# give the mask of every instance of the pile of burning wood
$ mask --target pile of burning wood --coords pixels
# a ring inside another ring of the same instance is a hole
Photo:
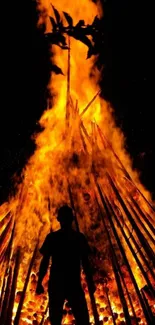
[[[132,325],[145,324],[149,325],[153,324],[155,316],[155,261],[154,246],[155,242],[154,238],[155,230],[153,224],[154,209],[136,186],[111,146],[104,136],[99,127],[100,126],[94,125],[96,134],[102,140],[103,146],[112,152],[116,164],[118,164],[123,176],[120,183],[115,174],[106,170],[104,177],[104,187],[96,166],[93,162],[90,178],[93,185],[93,204],[100,220],[100,231],[99,238],[103,237],[106,242],[106,246],[107,252],[100,253],[93,251],[92,256],[97,270],[94,274],[94,279],[96,286],[96,291],[94,296],[89,290],[84,274],[82,272],[82,281],[88,304],[90,316],[90,324],[105,324]],[[0,302],[0,323],[3,325],[22,325],[26,324],[41,325],[49,325],[48,310],[48,302],[47,295],[35,296],[35,290],[37,281],[36,266],[36,261],[38,253],[38,242],[37,242],[28,264],[24,272],[23,271],[22,251],[20,247],[14,248],[15,231],[16,225],[10,210],[2,219],[0,223],[1,235],[0,240],[1,272],[0,287],[1,291]],[[78,212],[75,206],[74,188],[72,183],[68,183],[68,191],[70,199],[70,204],[74,211],[76,228],[79,230]],[[65,302],[64,309],[64,324],[74,324],[74,318],[71,310],[67,302]],[[92,208],[92,195],[89,191],[82,194],[88,207]],[[108,271],[103,267],[106,263],[108,263]],[[47,286],[48,277],[43,285]],[[93,232],[96,225],[92,225]]]
[[[47,293],[37,297],[35,293],[37,278],[38,265],[40,258],[39,247],[46,231],[42,234],[43,229],[48,222],[53,227],[56,218],[54,213],[59,204],[67,203],[73,208],[75,220],[74,225],[78,231],[84,232],[92,249],[92,261],[94,268],[94,280],[96,287],[96,291],[94,295],[90,289],[84,274],[81,274],[83,287],[85,291],[90,317],[90,324],[125,325],[150,325],[155,323],[155,232],[154,221],[155,213],[154,208],[129,174],[115,150],[103,132],[96,122],[91,122],[91,132],[88,132],[85,121],[83,117],[99,95],[99,90],[97,93],[83,110],[79,113],[78,101],[74,102],[70,94],[70,45],[68,49],[67,97],[59,98],[53,109],[45,112],[41,121],[44,131],[37,138],[37,148],[26,167],[21,185],[15,199],[0,207],[0,325],[49,325]],[[65,301],[63,324],[75,324],[74,319],[70,306]],[[72,80],[74,80],[75,71],[83,70],[84,64],[74,71]],[[43,283],[47,290],[48,275]],[[26,238],[29,234],[29,224],[31,228],[31,238]],[[66,87],[62,93],[62,84],[60,94],[66,95]],[[80,77],[75,89],[79,89]],[[76,55],[79,51],[75,47]],[[59,16],[55,10],[56,15],[59,20]]]

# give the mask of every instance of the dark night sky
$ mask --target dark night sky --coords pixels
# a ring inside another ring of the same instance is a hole
[[[136,1],[114,0],[104,1],[105,20],[104,24],[105,40],[104,50],[101,48],[101,59],[104,63],[104,67],[103,76],[101,84],[105,98],[111,102],[115,110],[115,114],[117,123],[125,133],[126,139],[126,146],[132,157],[134,162],[134,167],[138,168],[141,173],[141,178],[146,187],[155,195],[155,174],[154,170],[155,160],[154,127],[155,129],[154,114],[154,43],[154,30],[152,13],[154,7],[149,2],[143,3],[143,1]],[[15,172],[20,172],[26,161],[34,149],[34,145],[31,139],[31,135],[39,128],[36,123],[46,106],[46,85],[48,81],[49,74],[48,63],[48,52],[42,32],[36,28],[37,16],[33,0],[24,4],[18,3],[9,11],[10,18],[7,23],[7,29],[3,27],[4,32],[3,34],[4,44],[2,48],[1,73],[1,102],[0,121],[1,125],[0,130],[0,145],[1,149],[0,162],[0,202],[4,201],[11,190],[12,185],[11,181],[12,177]]]

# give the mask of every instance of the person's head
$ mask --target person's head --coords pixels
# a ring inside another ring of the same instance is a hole
[[[60,207],[58,210],[57,220],[60,222],[61,228],[71,228],[73,220],[74,219],[72,209],[67,205],[63,205],[65,206]]]

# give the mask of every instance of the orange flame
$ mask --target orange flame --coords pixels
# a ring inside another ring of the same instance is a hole
[[[132,170],[132,162],[125,149],[125,142],[124,137],[121,131],[116,125],[113,116],[113,111],[109,104],[97,96],[93,103],[85,113],[81,117],[82,122],[88,133],[88,138],[85,140],[89,153],[86,161],[84,151],[86,150],[79,134],[79,115],[75,113],[75,106],[81,114],[86,106],[99,90],[98,82],[100,75],[95,66],[96,57],[86,60],[87,52],[87,47],[79,41],[70,38],[71,55],[70,60],[70,94],[73,101],[72,121],[66,137],[66,109],[67,87],[67,61],[68,51],[60,49],[58,46],[52,46],[52,51],[54,54],[54,61],[62,70],[65,75],[58,75],[52,74],[48,87],[52,95],[54,94],[52,109],[49,106],[42,116],[39,122],[44,129],[41,133],[34,136],[36,145],[36,149],[23,171],[23,182],[19,187],[15,198],[10,199],[9,203],[4,203],[0,208],[1,220],[10,210],[16,221],[15,236],[15,247],[19,245],[23,248],[24,256],[20,279],[22,280],[18,284],[18,290],[20,290],[23,276],[23,271],[26,267],[30,254],[33,250],[38,236],[41,243],[50,229],[56,230],[59,226],[56,220],[56,210],[61,204],[66,203],[70,204],[70,199],[68,193],[68,182],[74,186],[74,194],[76,194],[78,199],[79,215],[84,215],[84,218],[79,219],[80,229],[87,234],[91,233],[92,237],[100,251],[104,246],[104,236],[101,240],[101,231],[100,227],[94,232],[90,232],[91,225],[97,223],[96,216],[96,212],[93,206],[94,193],[88,180],[92,165],[92,156],[96,155],[97,164],[100,171],[100,176],[103,186],[108,185],[102,179],[108,167],[112,172],[116,172],[121,178],[121,173],[117,167],[116,160],[109,149],[105,150],[102,149],[102,158],[92,150],[89,142],[89,138],[94,132],[94,140],[95,136],[96,123],[100,128],[108,140],[109,138],[112,146],[135,183],[147,198],[151,199],[150,195],[140,182],[137,172]],[[97,7],[92,1],[80,0],[76,1],[66,0],[57,1],[53,0],[52,4],[57,8],[59,12],[66,11],[72,16],[75,24],[81,19],[85,19],[86,24],[91,24],[96,15],[101,15],[102,11],[99,5]],[[46,32],[51,31],[49,15],[53,16],[53,10],[49,0],[41,0],[38,5],[41,15],[40,14],[39,24],[43,22],[46,24]],[[140,288],[145,284],[144,280],[141,276],[139,270],[129,253],[127,253],[136,274],[137,281]],[[105,302],[98,299],[101,311],[100,318],[106,317]],[[80,162],[77,168],[73,163],[73,155],[76,151],[80,156]],[[113,306],[114,310],[119,311],[119,301],[117,307]],[[91,198],[88,205],[86,194]],[[143,201],[143,205],[146,211],[148,209]],[[101,147],[101,138],[97,144]],[[93,70],[93,77],[89,76]],[[103,288],[97,288],[102,292]],[[100,240],[96,241],[97,235]]]

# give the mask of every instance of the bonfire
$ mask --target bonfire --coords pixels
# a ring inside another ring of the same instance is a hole
[[[5,325],[49,325],[48,304],[47,294],[36,296],[37,273],[40,260],[39,248],[44,240],[47,233],[58,229],[59,225],[56,219],[56,212],[59,207],[64,204],[71,206],[74,212],[74,227],[86,235],[92,251],[91,260],[93,266],[96,291],[94,295],[90,292],[85,274],[81,271],[82,284],[85,291],[90,317],[90,324],[112,324],[116,325],[131,324],[152,325],[155,315],[155,255],[154,250],[155,244],[154,209],[150,194],[139,181],[138,173],[132,169],[132,162],[125,149],[125,141],[122,133],[115,123],[112,108],[101,98],[98,84],[100,73],[95,67],[96,51],[92,30],[99,33],[98,24],[102,14],[101,8],[88,0],[79,0],[78,4],[69,0],[52,1],[52,5],[47,0],[41,0],[37,6],[40,13],[38,24],[46,26],[45,37],[52,42],[51,47],[51,57],[53,69],[48,87],[50,98],[46,109],[39,122],[42,128],[41,132],[33,137],[36,144],[36,149],[23,170],[20,184],[17,187],[16,195],[0,206],[0,275],[0,324]],[[66,300],[64,307],[64,313],[63,324],[75,324],[72,312]],[[75,25],[83,34],[75,34]],[[48,274],[44,280],[44,287],[47,288]]]

